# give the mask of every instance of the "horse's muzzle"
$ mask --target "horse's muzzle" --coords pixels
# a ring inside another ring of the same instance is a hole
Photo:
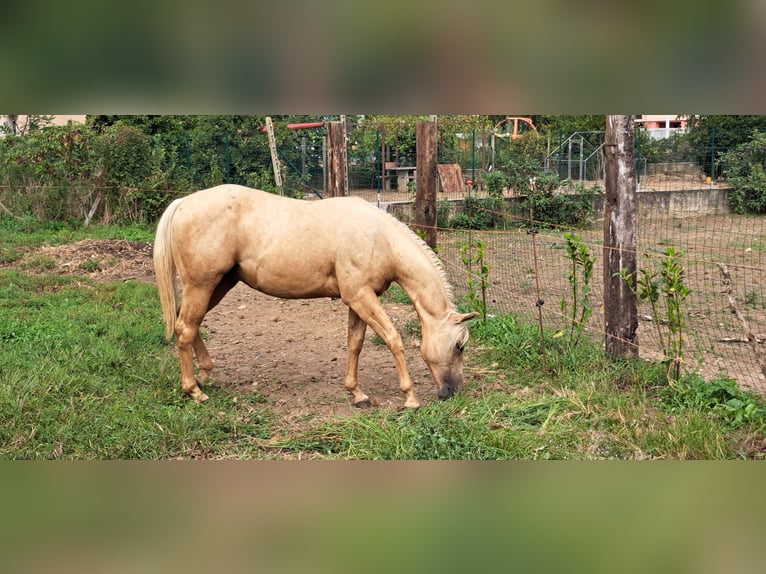
[[[451,376],[445,376],[441,385],[437,392],[438,399],[444,400],[449,398],[461,390],[462,386],[462,380]]]

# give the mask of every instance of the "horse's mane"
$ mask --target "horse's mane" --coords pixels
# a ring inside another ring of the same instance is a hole
[[[454,293],[450,283],[447,277],[446,271],[442,262],[428,244],[415,232],[407,225],[390,214],[385,213],[390,217],[396,221],[413,239],[427,256],[430,260],[434,267],[438,272],[447,295],[448,301],[454,309]],[[451,347],[458,344],[462,346],[467,343],[469,336],[469,332],[466,326],[462,324],[458,328],[454,329],[449,345]]]
[[[454,293],[442,262],[430,246],[414,231],[407,225],[389,213],[384,212],[387,216],[391,218],[406,231],[409,235],[418,245],[431,262],[434,267],[438,272],[447,295],[448,300],[454,308]]]

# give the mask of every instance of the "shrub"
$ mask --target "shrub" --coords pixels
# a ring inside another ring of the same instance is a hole
[[[509,184],[509,179],[507,175],[500,171],[490,171],[483,176],[485,185],[490,196],[497,196],[502,197]]]
[[[536,223],[553,226],[582,227],[589,224],[595,216],[594,201],[595,196],[599,191],[599,187],[595,185],[589,187],[582,183],[577,183],[574,187],[575,193],[567,194],[554,191],[559,183],[556,174],[550,174],[541,182],[536,182],[536,189],[530,192],[520,206],[523,214],[527,215],[531,212]],[[557,184],[553,185],[554,180]]]
[[[450,223],[450,227],[460,229],[471,229],[478,230],[491,229],[497,227],[503,220],[503,201],[502,197],[495,197],[479,198],[474,196],[470,196],[465,199],[464,210],[453,218]]]
[[[721,156],[720,163],[723,167],[723,173],[727,180],[735,186],[729,197],[730,206],[735,213],[766,213],[766,172],[763,167],[766,162],[766,133],[756,131],[750,141],[739,145],[734,149]]]

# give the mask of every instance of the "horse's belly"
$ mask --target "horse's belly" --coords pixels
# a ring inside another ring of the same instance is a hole
[[[252,288],[272,296],[289,299],[328,297],[338,297],[340,293],[337,280],[333,274],[318,272],[303,272],[295,267],[283,266],[270,267],[266,265],[252,266],[245,264],[240,264],[239,278]]]

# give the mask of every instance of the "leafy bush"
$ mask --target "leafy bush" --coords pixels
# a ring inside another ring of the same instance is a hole
[[[479,198],[475,196],[470,196],[465,199],[464,210],[456,215],[449,223],[450,227],[458,229],[471,229],[478,230],[491,229],[497,227],[503,220],[503,201],[502,197],[495,197]]]
[[[735,213],[766,213],[766,172],[764,168],[766,161],[766,132],[755,131],[750,141],[739,145],[734,149],[721,156],[720,163],[723,167],[723,173],[727,180],[735,186],[729,197],[730,206]]]
[[[520,208],[523,214],[528,215],[531,211],[534,222],[554,226],[579,227],[587,225],[592,221],[595,215],[594,199],[600,188],[596,184],[589,187],[582,183],[576,183],[574,194],[554,192],[553,181],[559,182],[556,175],[552,174],[545,178],[542,182],[538,181],[535,190],[530,192],[521,204]]]
[[[693,408],[709,410],[733,428],[739,428],[746,424],[766,425],[766,406],[753,395],[740,389],[735,380],[728,378],[719,378],[708,381],[697,375],[690,375],[663,389],[661,396],[665,408],[674,413]]]
[[[483,175],[483,179],[487,190],[490,196],[498,196],[502,197],[509,184],[509,179],[507,175],[500,171],[491,171]]]

